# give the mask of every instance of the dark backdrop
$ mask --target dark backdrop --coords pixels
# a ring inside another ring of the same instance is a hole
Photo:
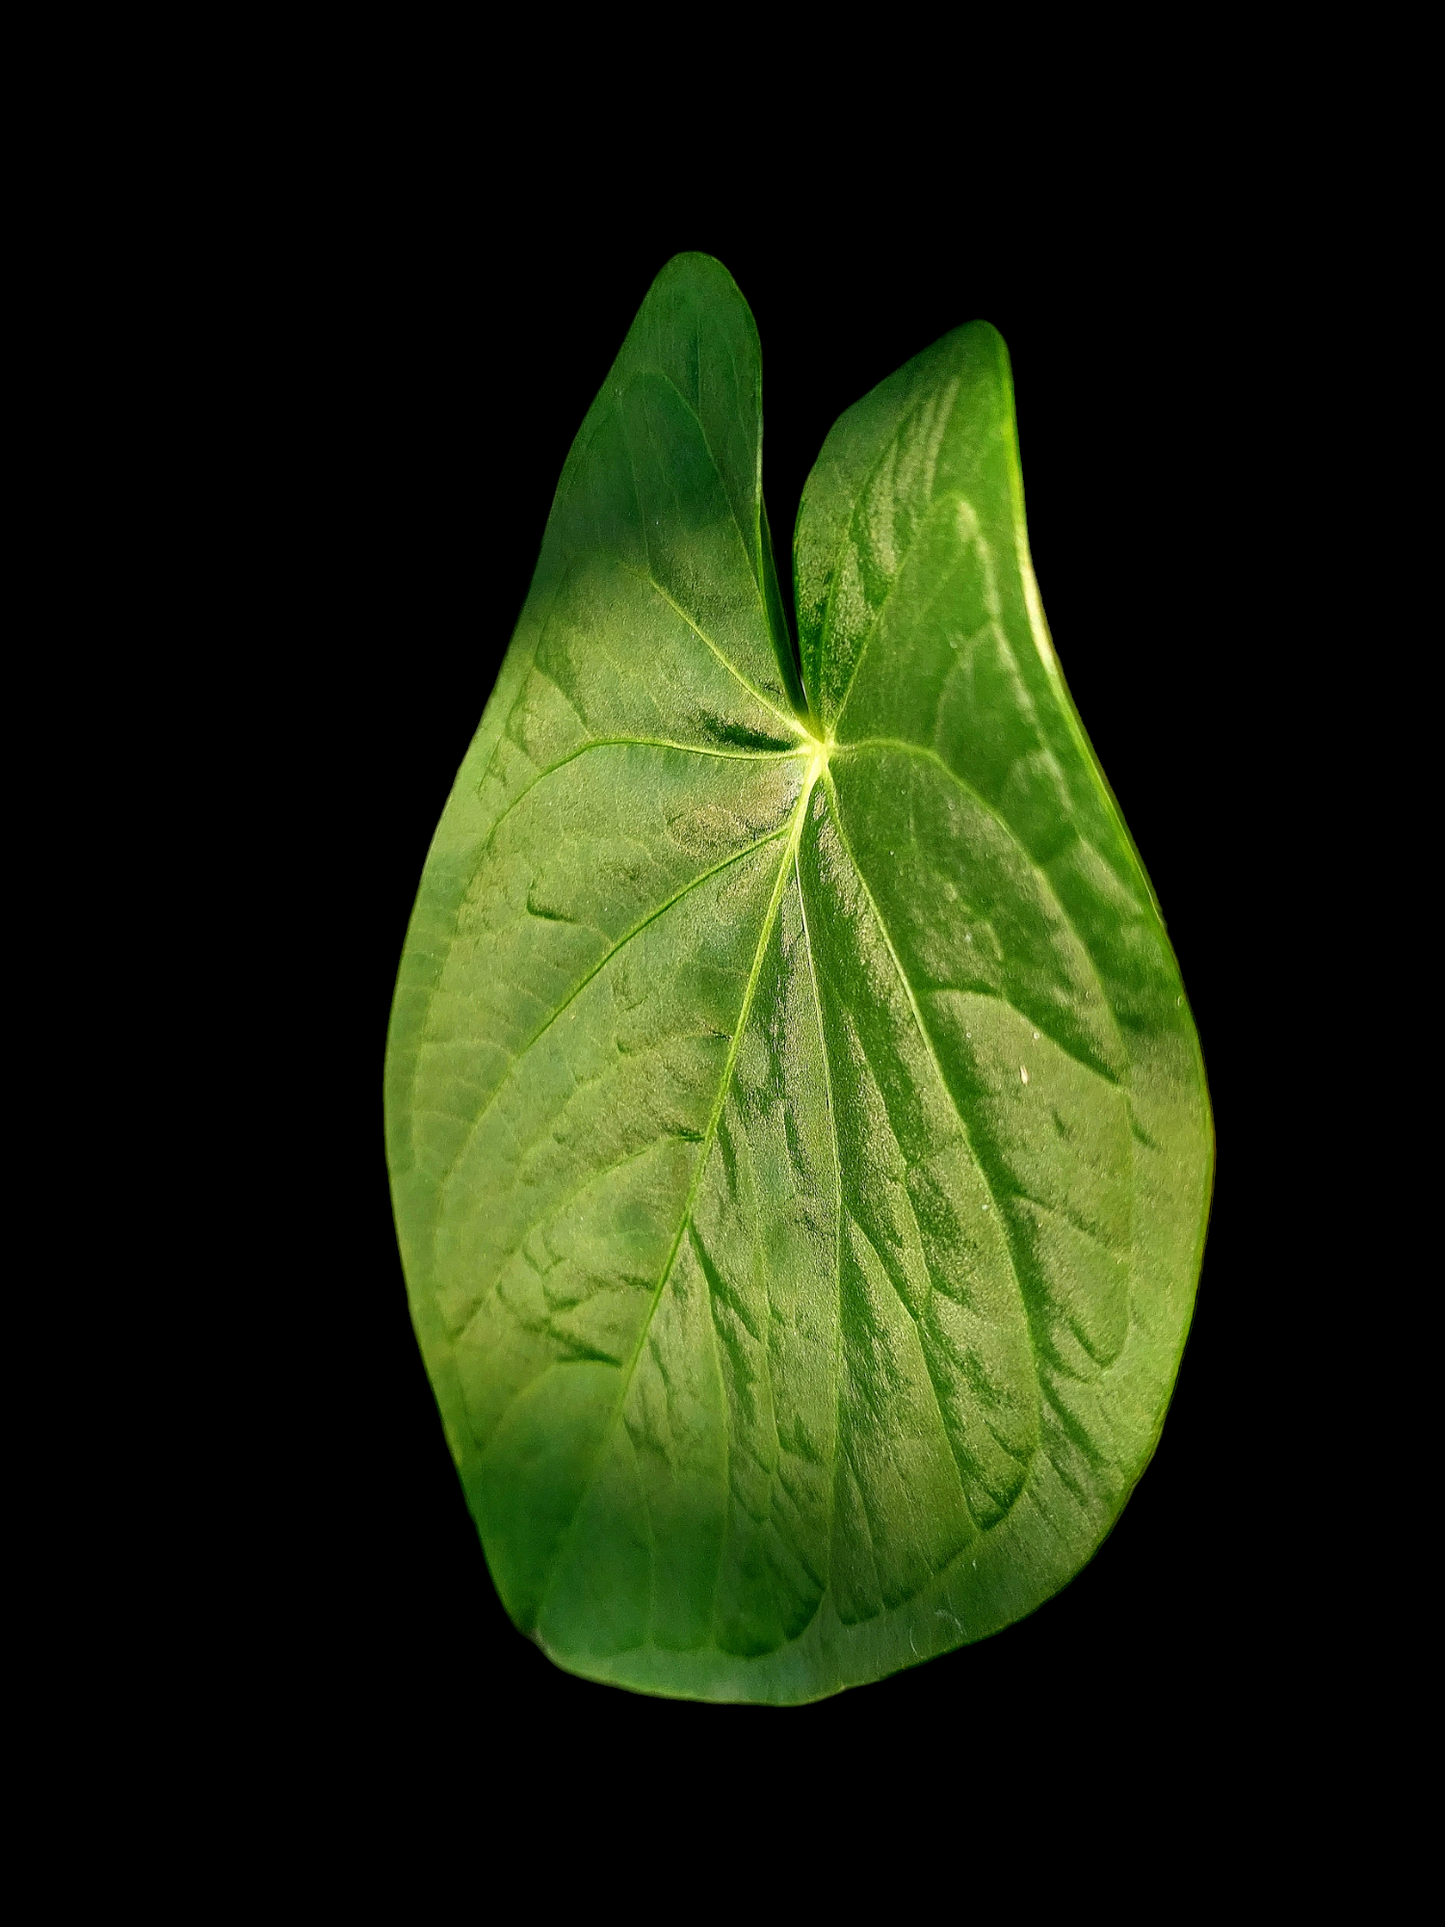
[[[268,316],[298,402],[283,454],[276,540],[301,566],[275,668],[291,762],[327,771],[315,829],[292,854],[307,915],[294,969],[323,945],[336,964],[298,1022],[298,1055],[319,1067],[298,1098],[297,1277],[275,1287],[286,1358],[274,1416],[278,1468],[256,1532],[262,1622],[296,1697],[329,1729],[376,1733],[400,1721],[506,1752],[532,1736],[649,1734],[704,1751],[757,1725],[803,1749],[967,1723],[1065,1749],[1107,1728],[1140,1760],[1257,1710],[1289,1668],[1282,1509],[1256,1471],[1285,1415],[1262,1391],[1285,1286],[1266,1239],[1270,1123],[1260,1104],[1260,1026],[1246,1012],[1239,933],[1243,908],[1269,895],[1272,831],[1252,827],[1269,758],[1269,706],[1244,699],[1277,639],[1256,577],[1275,464],[1256,369],[1280,354],[1249,264],[1197,209],[1152,214],[1078,206],[1014,227],[968,212],[880,234],[844,208],[826,250],[800,245],[788,221],[694,211],[618,222],[575,209],[504,225],[492,212],[389,195],[380,183],[372,206],[344,222],[305,222],[285,279],[301,296]],[[556,480],[569,445],[655,271],[684,247],[716,253],[754,308],[763,347],[766,494],[781,561],[809,466],[836,415],[947,328],[981,315],[1001,329],[1013,358],[1031,546],[1067,681],[1159,894],[1203,1040],[1219,1136],[1216,1193],[1196,1319],[1161,1445],[1118,1526],[1080,1578],[1026,1622],[983,1644],[794,1714],[648,1700],[564,1676],[510,1627],[495,1595],[447,1453],[407,1314],[382,1158],[381,1067],[394,972],[429,839],[524,599]]]

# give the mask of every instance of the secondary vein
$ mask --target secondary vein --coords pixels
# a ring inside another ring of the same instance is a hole
[[[786,825],[733,854],[691,880],[621,936],[580,980],[531,1036],[520,1046],[485,1103],[470,1124],[466,1136],[436,1184],[439,1192],[445,1189],[493,1105],[524,1058],[588,985],[627,944],[693,891],[722,871],[789,833],[790,825]]]
[[[998,1220],[1012,1277],[1030,1327],[1030,1341],[1032,1350],[1032,1327],[1027,1296],[1023,1290],[1010,1243],[1006,1215],[999,1211],[998,1199],[986,1168],[976,1152],[968,1126],[941,1065],[909,979],[892,941],[890,932],[844,831],[835,787],[828,777],[828,788],[834,823],[840,844],[847,855],[869,904],[902,988],[908,1000],[917,1030],[948,1103],[953,1110],[969,1154],[989,1195],[990,1206]]]
[[[592,1471],[558,1550],[537,1613],[537,1626],[543,1621],[555,1582],[565,1563],[573,1536],[627,1397],[637,1365],[687,1230],[721,1117],[759,979],[805,819],[807,804],[817,780],[816,769],[799,799],[789,831],[789,839],[763,923],[738,1018],[675,1235],[655,1287],[632,1352],[623,1369],[617,1397],[599,1441]]]
[[[628,573],[649,586],[698,637],[734,679],[753,696],[756,701],[790,728],[798,738],[806,740],[809,733],[796,716],[789,716],[750,682],[697,623],[653,577],[619,564]]]
[[[1101,1001],[1113,1018],[1114,1010],[1091,949],[1059,897],[1046,868],[1040,863],[1005,817],[987,798],[951,767],[935,749],[896,738],[872,737],[837,746],[834,753],[848,754],[871,750],[904,754],[930,762],[996,822],[1022,854],[1040,880],[1060,918],[1080,946],[1089,963]],[[1116,1088],[1122,1088],[1121,1080],[1085,1059],[1049,1031],[1050,1042],[1084,1068]],[[1030,1013],[1022,1013],[1044,1030],[1044,1023]],[[1086,840],[1072,824],[1080,843]]]

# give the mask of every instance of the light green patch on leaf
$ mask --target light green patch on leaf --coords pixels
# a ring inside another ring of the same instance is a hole
[[[1097,1550],[1155,1447],[1188,1327],[1208,1208],[1213,1144],[1199,1047],[1151,888],[1062,682],[1029,563],[1007,353],[987,323],[956,329],[847,411],[828,438],[804,493],[794,548],[801,677],[782,615],[761,493],[760,357],[751,313],[718,262],[686,254],[659,275],[567,459],[526,609],[434,839],[401,963],[386,1065],[388,1160],[413,1318],[456,1464],[507,1611],[564,1668],[642,1691],[714,1700],[810,1701],[996,1632],[1051,1597]]]

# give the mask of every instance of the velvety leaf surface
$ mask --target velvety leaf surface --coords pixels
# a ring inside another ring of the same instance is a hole
[[[657,279],[566,463],[525,613],[433,843],[400,970],[387,1063],[388,1155],[413,1317],[455,1459],[507,1610],[564,1667],[641,1690],[714,1699],[807,1701],[991,1633],[1039,1605],[1088,1561],[1155,1446],[1187,1329],[1207,1214],[1212,1145],[1199,1048],[1151,889],[1063,686],[1029,567],[1007,354],[986,323],[956,329],[847,412],[829,436],[804,494],[795,545],[801,681],[781,611],[760,490],[760,360],[751,314],[723,268],[696,254],[676,258]],[[1100,601],[1129,594],[1117,520],[1098,512]]]

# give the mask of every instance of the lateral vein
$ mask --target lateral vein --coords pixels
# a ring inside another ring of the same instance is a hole
[[[909,979],[893,944],[890,932],[844,831],[835,788],[827,778],[833,818],[840,843],[847,855],[869,904],[903,990],[908,1000],[917,1030],[948,1103],[953,1110],[969,1154],[988,1193],[991,1208],[997,1217],[1011,1273],[1030,1328],[1030,1343],[1033,1350],[1032,1327],[1027,1296],[1024,1292],[1012,1252],[1006,1215],[999,1210],[998,1199],[988,1173],[973,1145],[971,1134],[941,1065]]]
[[[493,1105],[526,1055],[593,980],[627,944],[692,892],[727,868],[789,833],[789,826],[785,826],[737,852],[690,881],[621,936],[583,977],[549,1015],[542,1025],[520,1046],[470,1126],[465,1138],[438,1181],[438,1190],[445,1189]]]
[[[736,1025],[677,1228],[631,1354],[622,1372],[617,1398],[600,1437],[592,1471],[558,1550],[536,1614],[536,1624],[541,1627],[557,1576],[564,1566],[573,1536],[629,1392],[636,1367],[687,1230],[730,1086],[741,1042],[786,885],[790,862],[794,857],[805,818],[807,804],[817,780],[816,772],[801,794],[790,829],[789,840],[764,920]]]
[[[808,733],[796,716],[789,716],[750,682],[694,620],[653,577],[619,564],[628,573],[649,585],[658,595],[698,637],[734,679],[754,697],[761,705],[787,725],[799,739],[806,740]]]
[[[1037,876],[1043,883],[1062,921],[1087,957],[1102,1001],[1117,1025],[1117,1018],[1091,949],[1061,900],[1046,869],[1027,847],[1011,824],[987,798],[957,772],[932,748],[895,738],[871,737],[838,746],[834,753],[848,754],[866,750],[890,751],[909,755],[930,762],[992,818],[1022,853]],[[1085,1059],[1049,1032],[1052,1043],[1081,1066],[1116,1088],[1123,1088],[1121,1081]],[[1042,1028],[1041,1020],[1021,1011]]]

